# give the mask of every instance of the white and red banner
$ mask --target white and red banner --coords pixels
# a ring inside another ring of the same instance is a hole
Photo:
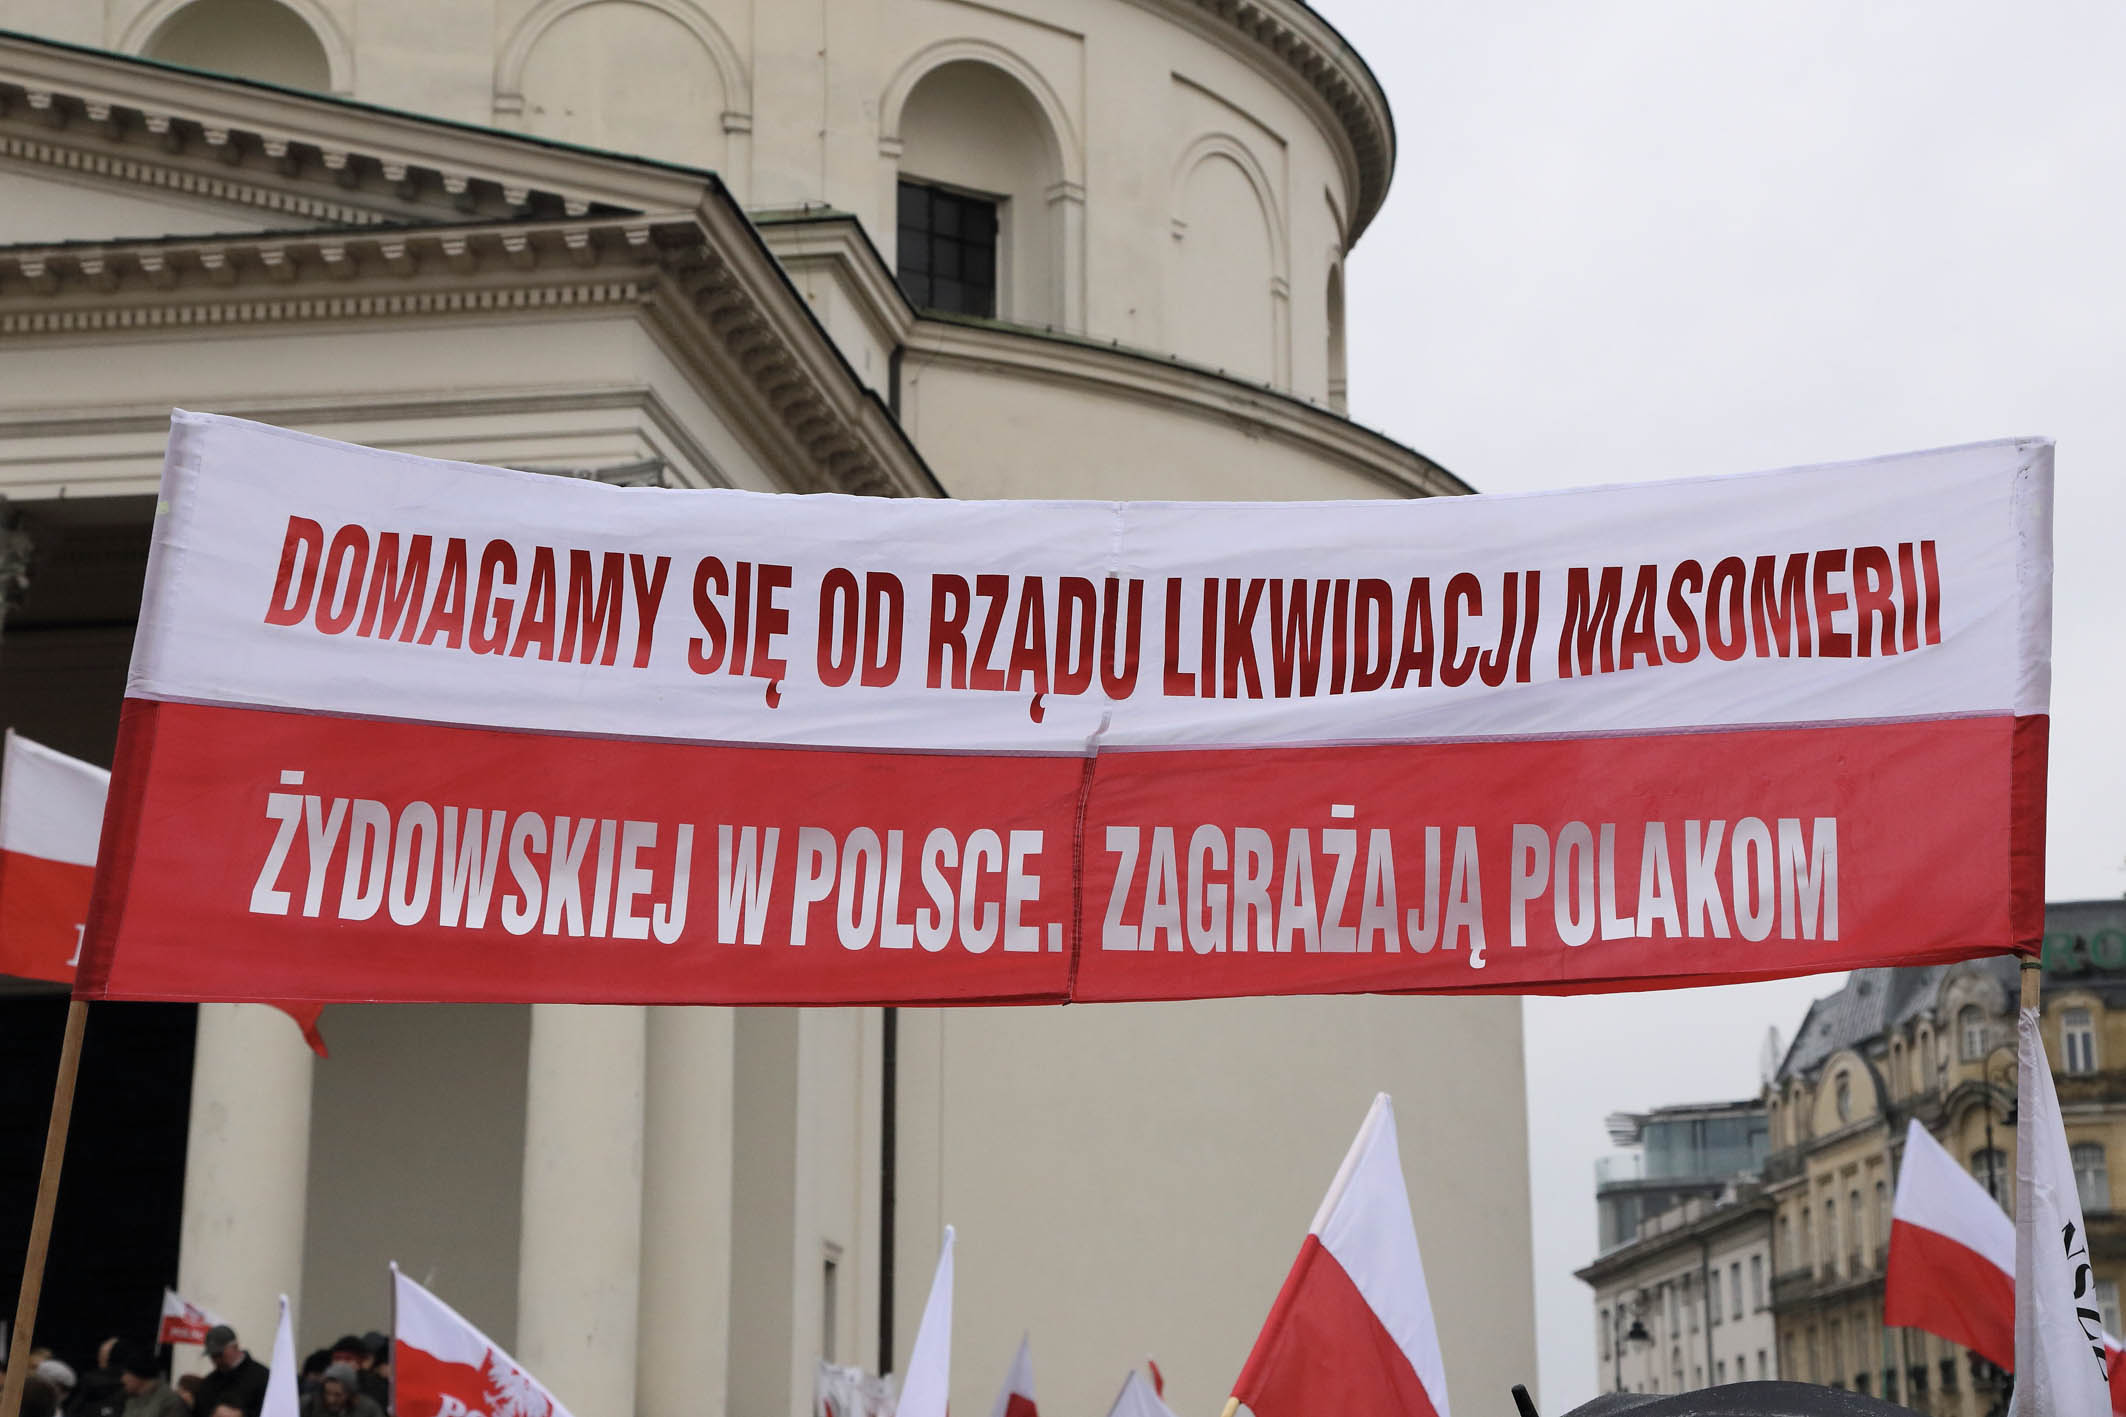
[[[1302,1417],[1328,1411],[1356,1417],[1450,1417],[1444,1367],[1401,1165],[1392,1104],[1387,1094],[1378,1094],[1340,1167],[1231,1394],[1255,1417]]]
[[[203,1345],[208,1330],[225,1322],[209,1311],[188,1301],[167,1286],[164,1293],[156,1338],[157,1345],[188,1344]]]
[[[109,777],[105,770],[47,748],[8,729],[0,762],[0,974],[63,983],[74,981],[90,900]]]
[[[1119,1000],[1323,992],[1573,991],[1694,984],[2038,948],[2050,625],[2050,444],[2026,439],[1836,466],[1530,496],[1297,504],[968,502],[631,489],[377,452],[227,419],[174,419],[81,988],[88,997],[788,1003]]]
[[[568,1410],[504,1351],[441,1300],[394,1268],[393,1411],[396,1417],[556,1417],[570,1417]]]
[[[1002,1388],[992,1408],[991,1417],[1038,1417],[1030,1352],[1030,1335],[1023,1335]]]

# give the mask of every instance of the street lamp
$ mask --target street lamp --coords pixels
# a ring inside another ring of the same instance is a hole
[[[1642,1306],[1636,1304],[1628,1331],[1624,1326],[1625,1309],[1621,1300],[1616,1307],[1613,1328],[1614,1384],[1615,1392],[1625,1392],[1622,1377],[1622,1358],[1625,1342],[1643,1348],[1651,1345],[1654,1341],[1639,1315]]]

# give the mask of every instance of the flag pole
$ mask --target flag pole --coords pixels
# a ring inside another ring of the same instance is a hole
[[[40,1297],[77,1078],[88,1003],[77,996],[69,1004],[45,1148],[7,1362],[4,1387],[0,1387],[0,1417],[19,1417],[28,1371],[28,1360]]]
[[[2038,959],[2025,957],[2020,960],[2020,1008],[2024,1010],[2037,1010],[2039,1005],[2042,962]]]
[[[1222,1411],[1221,1417],[1236,1417],[1237,1412],[1240,1405],[1240,1399],[1236,1396],[1230,1396]]]

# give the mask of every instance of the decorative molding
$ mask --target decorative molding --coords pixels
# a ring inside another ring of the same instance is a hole
[[[0,130],[0,157],[116,182],[158,188],[198,199],[223,202],[303,217],[321,222],[349,225],[371,224],[391,220],[390,214],[209,173],[202,173],[143,158],[87,149]]]
[[[702,46],[718,76],[726,106],[721,118],[724,132],[751,131],[752,91],[750,72],[740,52],[717,22],[704,10],[683,0],[620,0],[624,3],[640,4],[670,18],[691,33]],[[493,110],[497,116],[520,116],[524,110],[523,71],[537,42],[554,24],[577,10],[612,0],[544,0],[520,21],[497,56]]]
[[[1085,159],[1075,125],[1065,104],[1040,70],[1013,50],[985,39],[958,37],[930,44],[906,60],[888,82],[878,103],[880,155],[898,159],[902,151],[900,124],[905,103],[917,85],[929,74],[950,63],[968,61],[985,64],[1017,82],[1044,117],[1058,164],[1059,180],[1082,190],[1085,180]]]
[[[281,0],[313,33],[326,57],[332,94],[349,97],[355,91],[352,44],[333,15],[317,0]],[[142,54],[167,23],[193,0],[152,0],[116,37],[112,47],[127,54]]]

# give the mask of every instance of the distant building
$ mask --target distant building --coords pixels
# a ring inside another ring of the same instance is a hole
[[[2012,1212],[2014,1198],[2017,962],[2009,956],[1952,965],[1854,971],[1839,990],[1812,1004],[1758,1102],[1693,1105],[1612,1117],[1612,1137],[1638,1154],[1606,1161],[1596,1175],[1601,1257],[1578,1273],[1594,1289],[1601,1388],[1664,1393],[1767,1375],[1870,1393],[1936,1417],[1986,1417],[2006,1409],[2008,1377],[1970,1352],[1919,1330],[1886,1328],[1881,1320],[1891,1214],[1906,1127],[1915,1117]],[[2126,1153],[2126,899],[2048,905],[2041,1016],[2095,1262],[2095,1298],[2108,1331],[2120,1333],[2120,1285],[2126,1278],[2126,1217],[2116,1201],[2109,1163]],[[1755,1282],[1759,1260],[1770,1282]]]
[[[1769,1303],[1771,1213],[1754,1180],[1766,1157],[1768,1124],[1761,1101],[1673,1106],[1642,1114],[1617,1114],[1610,1119],[1612,1139],[1632,1152],[1604,1160],[1596,1173],[1602,1254],[1578,1276],[1595,1289],[1599,1378],[1603,1390],[1670,1393],[1735,1381],[1776,1377],[1777,1359]]]
[[[1918,1330],[1885,1330],[1880,1318],[1891,1209],[1907,1121],[1915,1117],[2013,1210],[2016,962],[2005,957],[1915,970],[1857,970],[1839,991],[1813,1004],[1773,1082],[1768,1100],[1772,1147],[1763,1186],[1773,1205],[1777,1269],[1772,1293],[1782,1369],[1788,1377],[1874,1393],[1939,1417],[1978,1417],[2005,1404],[2005,1376],[1966,1350]],[[2048,906],[2043,988],[2044,1038],[2062,1104],[2096,1270],[2096,1298],[2107,1329],[2118,1333],[2120,1281],[2126,1277],[2126,1218],[2116,1211],[2108,1163],[2126,1147],[2126,901],[2088,901]]]

